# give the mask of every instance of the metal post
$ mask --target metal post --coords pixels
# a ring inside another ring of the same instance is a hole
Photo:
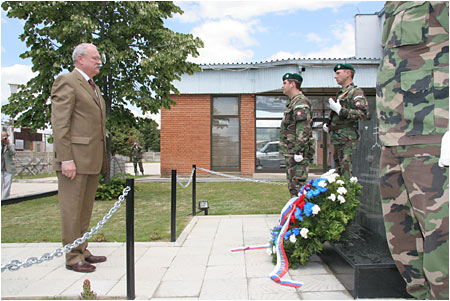
[[[192,186],[192,215],[195,216],[196,214],[196,166],[195,164],[191,167],[193,167],[193,171]]]
[[[134,178],[126,178],[126,186],[131,188],[126,197],[127,202],[126,203],[126,244],[127,278],[127,300],[135,300],[135,270],[134,247],[134,237],[135,239],[134,230]]]
[[[327,132],[323,131],[322,130],[323,138],[323,154],[322,158],[323,162],[323,171],[324,173],[328,171],[328,136]]]
[[[171,242],[175,242],[176,240],[176,182],[177,172],[176,170],[172,170],[171,193]]]

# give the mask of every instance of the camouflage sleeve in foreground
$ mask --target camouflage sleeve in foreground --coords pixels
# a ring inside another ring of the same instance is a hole
[[[449,69],[448,2],[386,2],[385,7],[385,20],[382,37],[383,49],[383,55],[378,74],[377,83],[377,112],[380,125],[380,139],[386,146],[440,143],[442,136],[448,129],[449,111]]]

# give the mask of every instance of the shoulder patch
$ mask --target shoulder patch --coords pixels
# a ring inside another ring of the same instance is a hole
[[[299,104],[295,106],[294,109],[302,109],[306,107],[306,105],[304,104]]]

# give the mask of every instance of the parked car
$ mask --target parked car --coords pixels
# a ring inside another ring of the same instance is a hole
[[[261,169],[265,168],[276,169],[285,168],[285,161],[284,156],[279,154],[279,141],[272,141],[264,145],[260,150],[256,152],[256,168]]]

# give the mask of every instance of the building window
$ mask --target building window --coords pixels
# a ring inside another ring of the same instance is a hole
[[[212,102],[212,124],[211,128],[212,132],[211,155],[211,167],[215,170],[240,170],[240,124],[239,97],[213,97]]]
[[[279,147],[280,125],[288,100],[287,96],[256,96],[256,171],[275,171],[284,172],[285,166],[284,156],[279,156]]]

